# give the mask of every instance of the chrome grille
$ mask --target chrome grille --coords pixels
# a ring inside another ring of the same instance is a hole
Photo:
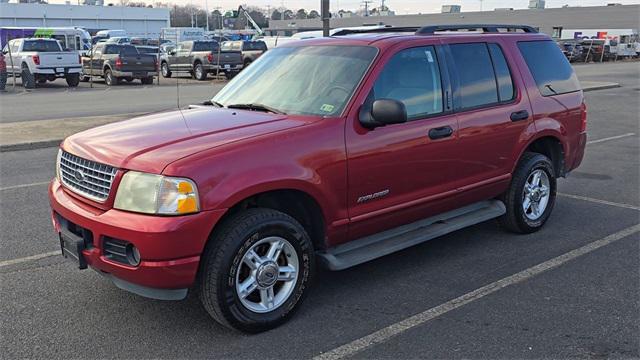
[[[113,180],[117,171],[117,168],[78,157],[67,152],[63,151],[60,156],[59,165],[61,182],[68,188],[75,192],[92,200],[102,202],[106,200],[109,194]]]

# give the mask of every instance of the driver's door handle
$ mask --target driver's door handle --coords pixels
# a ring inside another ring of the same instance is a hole
[[[453,129],[449,126],[444,126],[442,127],[434,128],[429,130],[428,134],[430,139],[434,140],[448,137],[452,135],[453,133]]]

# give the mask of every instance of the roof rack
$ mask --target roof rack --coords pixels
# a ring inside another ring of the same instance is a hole
[[[416,31],[416,35],[430,35],[436,32],[447,31],[472,30],[493,33],[499,32],[499,29],[503,29],[509,32],[515,32],[517,29],[527,33],[538,33],[538,30],[530,26],[526,25],[500,24],[470,24],[468,25],[441,25],[425,26]]]
[[[473,31],[480,31],[488,33],[498,33],[500,29],[506,30],[506,32],[514,32],[518,30],[521,30],[526,33],[539,33],[536,28],[526,25],[500,24],[470,24],[468,25],[434,25],[419,27],[395,27],[389,26],[381,28],[367,29],[346,29],[336,32],[331,36],[341,36],[353,34],[378,33],[412,32],[416,35],[432,35],[438,32],[451,31],[453,32],[462,30]]]

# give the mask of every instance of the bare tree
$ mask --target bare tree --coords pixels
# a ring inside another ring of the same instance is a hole
[[[306,19],[307,17],[307,13],[305,9],[299,9],[296,13],[295,18],[298,19]]]
[[[315,10],[311,10],[308,15],[308,18],[312,19],[317,18],[321,17],[320,16],[319,12]]]

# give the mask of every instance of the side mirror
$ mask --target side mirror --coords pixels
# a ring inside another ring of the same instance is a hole
[[[407,122],[407,113],[404,103],[394,99],[379,99],[374,101],[370,109],[370,110],[363,107],[360,112],[359,120],[362,125],[366,128],[372,129],[376,127]]]

